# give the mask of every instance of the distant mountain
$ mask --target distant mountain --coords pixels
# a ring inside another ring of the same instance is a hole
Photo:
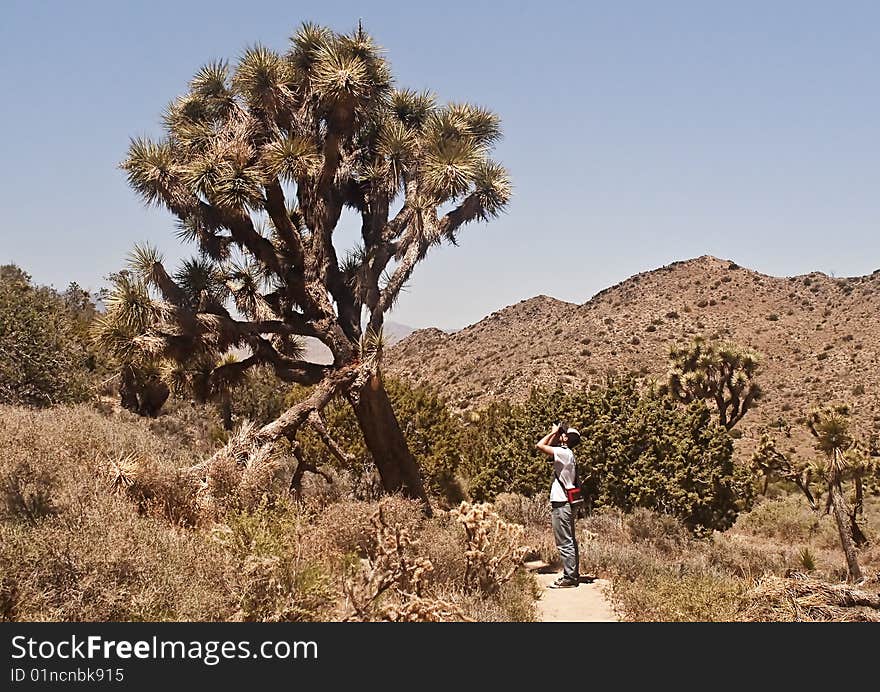
[[[385,323],[383,331],[384,335],[389,346],[393,346],[411,335],[416,330],[409,326],[389,321]]]
[[[608,373],[634,373],[644,377],[664,378],[667,368],[667,354],[671,345],[690,341],[696,334],[736,343],[760,353],[762,364],[760,379],[767,395],[758,408],[747,415],[740,427],[746,438],[738,447],[749,449],[759,427],[780,417],[793,424],[812,407],[835,399],[854,403],[854,414],[863,431],[880,430],[880,270],[866,277],[834,278],[817,272],[788,278],[770,277],[709,255],[644,272],[601,292],[581,306],[541,295],[500,310],[452,335],[437,329],[417,330],[386,354],[386,371],[414,382],[436,385],[457,409],[477,408],[496,398],[523,400],[533,386],[562,387],[599,386]],[[811,439],[797,424],[791,445],[811,455]]]
[[[317,339],[310,337],[305,337],[306,347],[305,360],[315,363],[322,364],[330,364],[332,361],[332,356],[329,349],[321,342]],[[388,346],[393,346],[409,336],[415,331],[413,327],[389,321],[384,324],[383,332]]]

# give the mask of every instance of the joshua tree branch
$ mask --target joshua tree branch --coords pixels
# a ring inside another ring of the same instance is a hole
[[[259,365],[263,362],[259,357],[253,355],[238,362],[227,363],[217,367],[211,372],[210,379],[217,382],[236,382],[241,376],[246,371],[252,367]]]
[[[294,382],[308,386],[318,384],[334,370],[330,367],[319,365],[300,360],[292,359],[281,354],[273,347],[269,341],[259,336],[255,336],[251,339],[250,343],[256,357],[273,367],[279,378],[289,382]]]
[[[353,368],[347,368],[330,373],[319,382],[310,396],[289,409],[273,422],[263,427],[257,434],[257,438],[262,441],[271,442],[284,437],[292,439],[301,426],[307,421],[311,413],[315,411],[322,411],[333,398],[350,387],[357,377],[357,370]]]
[[[332,484],[334,479],[322,471],[313,463],[307,461],[304,457],[301,446],[298,442],[294,441],[292,452],[297,461],[297,465],[292,475],[290,483],[290,492],[297,496],[301,493],[302,478],[306,472],[313,473],[322,477],[327,483]]]
[[[240,333],[246,335],[256,335],[270,333],[275,334],[308,336],[319,338],[324,335],[309,321],[304,319],[293,320],[289,319],[284,321],[280,320],[246,321],[236,321],[229,318],[229,325]]]
[[[411,275],[417,263],[427,250],[429,243],[423,234],[417,234],[411,230],[413,236],[409,243],[401,260],[387,284],[379,293],[379,297],[371,315],[370,327],[376,330],[381,326],[383,315],[393,304],[399,293]]]
[[[302,268],[304,261],[304,250],[298,230],[294,226],[288,214],[283,190],[277,178],[271,181],[265,188],[266,192],[266,209],[280,237],[291,252],[294,267]]]
[[[399,237],[406,229],[413,217],[416,206],[418,191],[418,186],[414,176],[407,176],[405,183],[405,198],[403,206],[398,212],[393,219],[386,221],[381,233],[381,240],[384,244],[390,242]]]
[[[439,232],[441,236],[453,241],[455,233],[461,225],[471,222],[479,218],[483,212],[483,208],[478,195],[471,193],[454,209],[449,212],[440,220],[439,227]]]
[[[308,416],[308,421],[312,428],[316,431],[327,448],[344,464],[350,464],[354,459],[351,455],[347,454],[330,435],[322,416],[319,411],[315,410]]]
[[[184,292],[168,274],[161,262],[154,262],[151,268],[149,276],[150,281],[154,283],[165,300],[186,311],[192,312],[187,296]]]

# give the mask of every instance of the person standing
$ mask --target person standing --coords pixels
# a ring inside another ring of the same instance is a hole
[[[562,431],[559,425],[554,425],[551,431],[536,444],[537,449],[547,455],[554,468],[554,479],[551,485],[550,495],[552,526],[556,545],[563,563],[563,575],[552,584],[550,588],[566,588],[577,587],[579,583],[579,552],[576,534],[576,511],[569,502],[566,490],[576,486],[576,459],[573,450],[580,441],[580,433],[572,427]]]

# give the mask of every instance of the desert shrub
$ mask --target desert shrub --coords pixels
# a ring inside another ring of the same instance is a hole
[[[293,556],[261,556],[250,555],[244,560],[238,594],[239,608],[233,619],[240,621],[279,622],[316,621],[325,606],[331,602],[332,592],[329,585],[329,577],[315,564],[302,563]]]
[[[705,547],[708,564],[726,574],[748,580],[752,580],[766,574],[781,574],[792,566],[786,558],[785,551],[779,550],[776,544],[754,543],[741,540],[740,536],[725,533],[715,535]]]
[[[636,581],[650,574],[663,570],[666,562],[664,557],[656,554],[649,546],[637,546],[628,541],[610,542],[599,536],[584,533],[579,535],[580,569],[585,574],[606,575],[617,582],[624,581]]]
[[[612,542],[629,541],[630,537],[627,525],[627,514],[619,509],[611,507],[605,507],[594,511],[578,522],[578,526],[584,530],[587,535],[600,537],[606,541]]]
[[[143,516],[121,498],[99,494],[89,504],[46,519],[26,529],[20,524],[0,523],[0,561],[7,580],[15,584],[17,618],[23,620],[98,621],[114,620],[213,620],[227,618],[230,606],[224,587],[227,563],[220,550],[197,533],[176,533],[161,519]]]
[[[0,404],[7,403],[39,407],[85,400],[89,396],[88,371],[94,368],[93,356],[89,352],[85,337],[81,330],[75,303],[66,302],[64,296],[49,288],[33,286],[28,275],[13,265],[0,266]]]
[[[637,508],[627,517],[626,525],[633,542],[647,541],[651,543],[664,553],[671,553],[681,548],[690,538],[687,529],[674,517],[656,512],[643,508]]]
[[[615,585],[613,594],[615,602],[624,607],[629,620],[637,621],[687,622],[700,621],[733,621],[738,619],[738,611],[745,589],[744,582],[731,577],[706,573],[691,574],[687,573],[660,572],[647,575],[638,582],[623,582]]]
[[[465,553],[464,535],[448,512],[442,512],[425,523],[420,535],[420,544],[419,553],[430,561],[433,567],[432,571],[426,576],[435,587],[444,592],[465,590],[464,576],[466,572],[467,563]]]
[[[318,528],[327,536],[327,540],[338,550],[343,553],[355,553],[362,558],[376,551],[377,530],[373,521],[376,510],[376,503],[356,501],[327,505],[318,518]],[[408,500],[398,496],[392,496],[382,500],[384,521],[405,531],[410,535],[415,535],[424,519],[423,513],[417,501]]]
[[[812,510],[800,495],[788,495],[778,499],[768,499],[758,503],[750,512],[742,514],[734,526],[736,532],[777,539],[787,544],[808,541],[818,536],[820,544],[834,546],[837,542],[836,529],[832,519]]]
[[[332,580],[330,576],[332,557],[320,534],[313,531],[308,516],[291,502],[272,505],[263,505],[252,511],[233,511],[226,515],[226,524],[215,526],[211,535],[230,555],[234,564],[240,566],[235,576],[230,582],[232,595],[239,606],[232,619],[241,621],[314,621],[325,615],[334,601]]]
[[[506,521],[520,524],[524,526],[536,526],[545,527],[550,525],[550,508],[547,498],[543,496],[536,496],[530,497],[513,493],[501,493],[495,499],[493,504],[496,511]]]
[[[265,367],[258,367],[248,372],[246,379],[240,386],[236,387],[231,401],[233,414],[236,419],[252,421],[258,425],[265,425],[274,420],[286,410],[291,391],[291,386],[279,381],[274,372]]]
[[[122,489],[143,513],[152,513],[165,518],[173,524],[183,526],[195,526],[199,520],[199,509],[196,497],[197,486],[194,477],[184,469],[166,463],[162,460],[151,457],[140,459],[131,457],[120,459],[108,459],[108,472],[112,478],[111,483]]]
[[[494,598],[487,598],[479,593],[464,594],[459,601],[462,609],[473,620],[484,622],[531,622],[536,620],[536,600],[541,594],[541,588],[532,575],[522,570],[516,571],[510,581],[502,585]]]
[[[53,500],[53,489],[57,482],[55,474],[44,465],[35,463],[33,458],[13,458],[8,462],[0,465],[0,519],[14,519],[18,518],[33,522],[57,512],[57,508]]]

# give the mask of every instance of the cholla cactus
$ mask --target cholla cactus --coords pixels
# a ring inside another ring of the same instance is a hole
[[[441,600],[412,596],[403,604],[389,604],[381,609],[381,619],[390,622],[429,622],[470,621],[457,606]]]
[[[490,504],[484,503],[474,504],[462,502],[458,508],[454,509],[449,513],[464,527],[466,535],[466,565],[465,582],[468,588],[477,588],[484,593],[496,593],[502,585],[512,577],[527,551],[527,547],[520,544],[524,534],[524,526],[506,522],[501,518]]]
[[[426,558],[415,556],[415,549],[418,543],[406,529],[386,523],[381,503],[372,520],[377,536],[375,551],[366,559],[358,572],[344,581],[343,588],[347,602],[343,620],[348,621],[367,621],[375,619],[389,621],[451,621],[468,619],[457,606],[444,601],[427,597],[424,593],[426,577],[433,569],[432,563]],[[396,595],[397,599],[389,603],[378,604],[384,595]]]

